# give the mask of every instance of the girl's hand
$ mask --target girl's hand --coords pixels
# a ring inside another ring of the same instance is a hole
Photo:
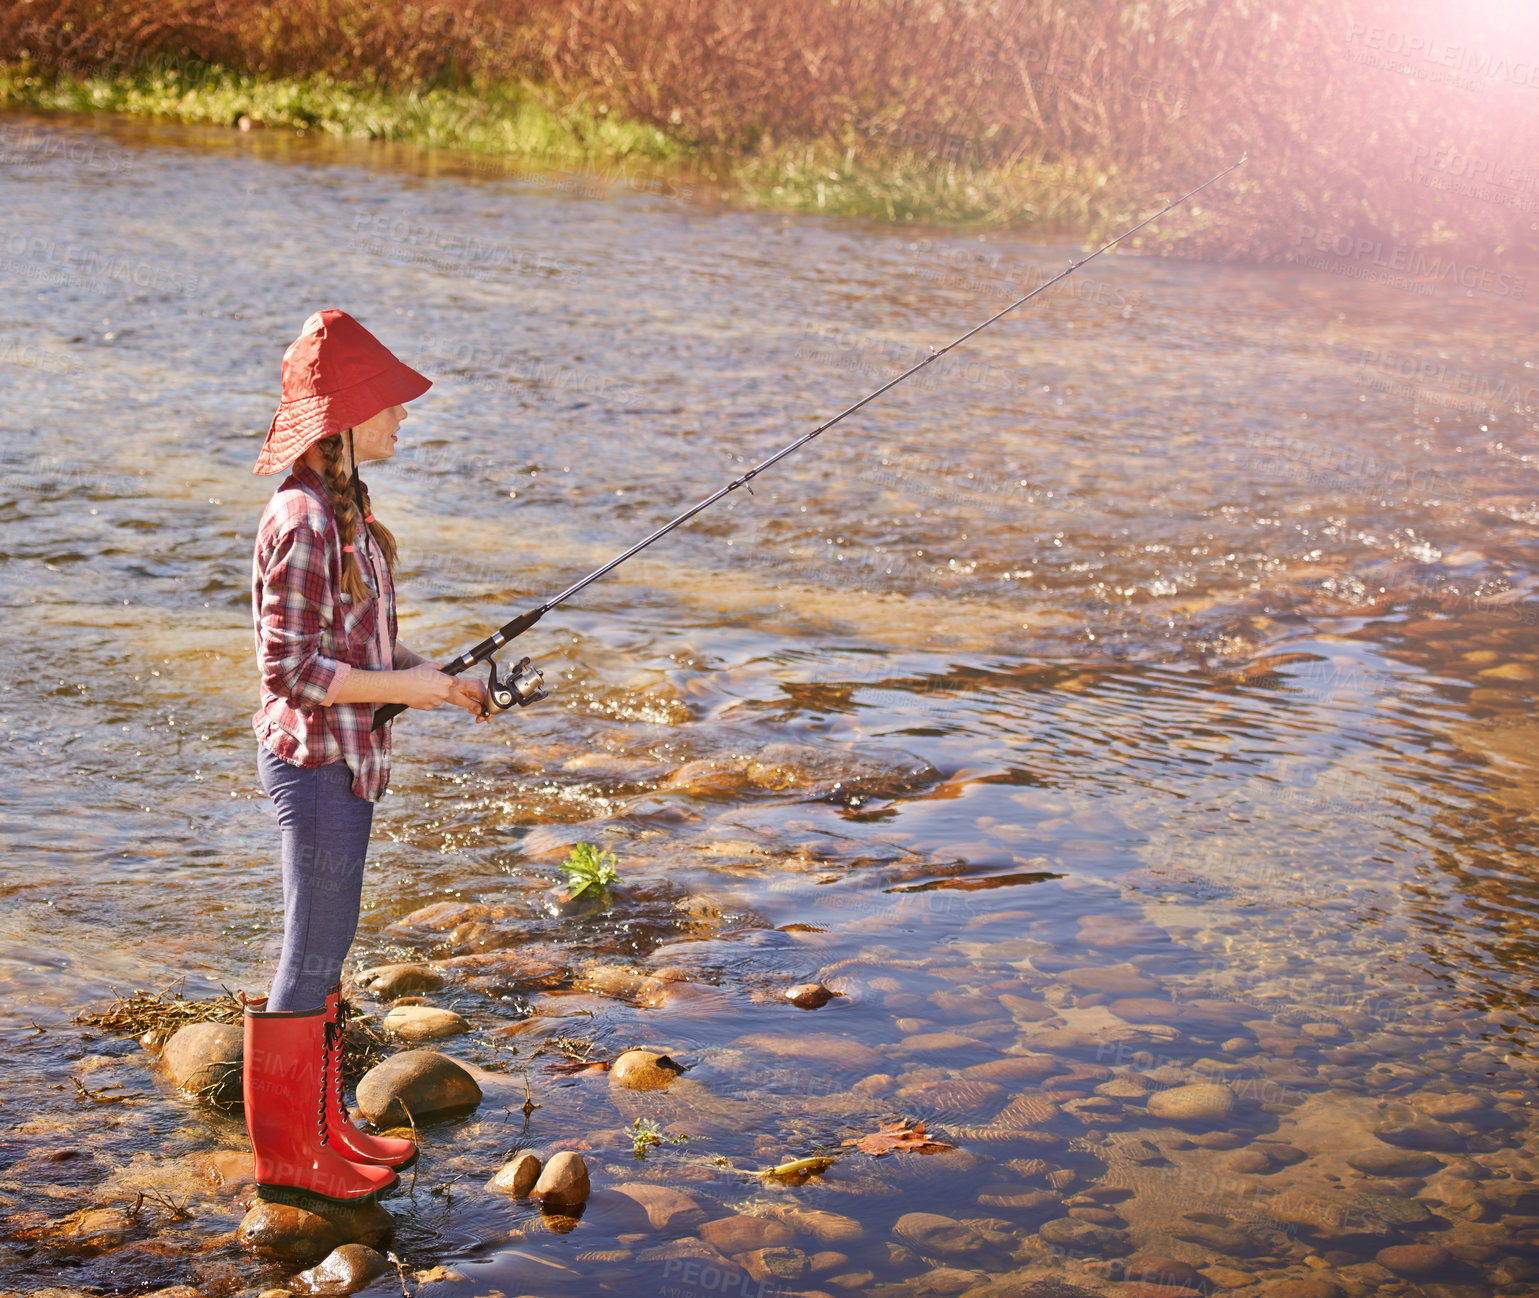
[[[452,677],[453,685],[447,701],[463,707],[473,715],[477,723],[490,720],[490,715],[481,715],[486,707],[487,691],[485,683],[477,679],[460,676]]]
[[[408,669],[393,674],[399,678],[399,696],[396,701],[412,708],[430,710],[451,699],[461,683],[458,679],[443,672],[430,663],[421,663]]]

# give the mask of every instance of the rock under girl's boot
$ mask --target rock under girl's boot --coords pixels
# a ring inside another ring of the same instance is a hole
[[[326,1073],[325,1121],[328,1145],[351,1161],[381,1165],[399,1171],[412,1166],[418,1158],[418,1148],[411,1140],[366,1134],[352,1124],[342,1103],[343,1087],[342,1071],[343,1037],[345,1029],[339,982],[328,991],[326,1003],[326,1047],[328,1054]]]
[[[400,1181],[391,1168],[354,1162],[328,1145],[325,1123],[326,1053],[324,1046],[326,1011],[266,1012],[266,998],[242,999],[244,1010],[243,1094],[246,1125],[252,1146],[258,1198],[304,1207],[312,1199],[341,1204],[360,1203],[392,1190]]]

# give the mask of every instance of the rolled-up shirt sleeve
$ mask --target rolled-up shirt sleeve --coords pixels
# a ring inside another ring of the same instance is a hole
[[[277,537],[261,565],[261,593],[258,624],[260,670],[267,689],[299,706],[331,706],[350,670],[349,665],[321,653],[322,603],[327,592],[325,539],[310,528],[302,525],[287,529]]]

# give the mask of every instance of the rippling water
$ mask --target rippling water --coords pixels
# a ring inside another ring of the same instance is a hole
[[[1534,1069],[1536,552],[1536,311],[1520,300],[1387,290],[1317,274],[1112,257],[995,327],[551,614],[521,643],[544,665],[553,697],[486,730],[445,714],[404,717],[366,885],[358,965],[532,945],[569,971],[559,986],[511,997],[443,991],[475,1029],[442,1048],[489,1071],[479,1113],[429,1128],[416,1193],[389,1200],[404,1264],[460,1268],[432,1293],[718,1293],[668,1249],[694,1222],[638,1231],[611,1193],[621,1181],[685,1186],[709,1217],[818,1207],[854,1218],[865,1235],[836,1249],[806,1237],[760,1292],[957,1293],[1005,1273],[1104,1288],[1130,1253],[1209,1269],[1201,1283],[1238,1292],[1310,1278],[1356,1295],[1393,1281],[1377,1250],[1416,1242],[1445,1248],[1426,1293],[1532,1294],[1539,1265]],[[176,1094],[140,1048],[70,1022],[130,987],[261,988],[280,940],[273,825],[254,772],[248,578],[253,528],[272,483],[248,472],[277,395],[280,352],[312,309],[342,305],[434,381],[370,486],[402,545],[402,640],[447,657],[1061,267],[1077,248],[748,213],[622,185],[507,173],[416,151],[112,121],[14,117],[0,124],[0,564],[4,842],[0,1018],[6,1044],[0,1191],[7,1284],[143,1291],[187,1280],[214,1294],[282,1281],[233,1244],[240,1207],[196,1182],[188,1221],[142,1210],[106,1252],[65,1237],[66,1213],[127,1200],[199,1152],[242,1144],[239,1125]],[[574,1230],[478,1189],[514,1147],[586,1146],[600,1194]],[[846,1158],[799,1188],[763,1183],[756,1168],[829,1148],[896,1113],[922,1117],[959,1153]],[[555,918],[545,895],[571,842],[613,847],[628,888],[608,911]],[[550,1072],[563,1035],[604,1057],[641,1043],[693,1065],[666,1093],[618,1092],[603,1074]],[[1228,1118],[1196,1124],[1150,1111],[1149,1091],[1217,1079],[1240,1097]],[[1365,1178],[1344,1155],[1434,1142],[1436,1170]],[[636,1000],[593,964],[684,972]],[[914,1210],[973,1223],[960,1253],[921,1237]],[[815,978],[846,995],[809,1014],[783,1004],[780,988]],[[1022,1138],[999,1111],[1021,1093],[1053,1108]],[[692,1137],[632,1159],[633,1122]],[[468,905],[448,927],[405,916],[451,899]]]

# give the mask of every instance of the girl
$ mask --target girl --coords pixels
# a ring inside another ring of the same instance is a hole
[[[268,997],[241,998],[245,1008],[244,1101],[259,1197],[280,1202],[358,1202],[389,1191],[418,1154],[411,1141],[367,1135],[351,1125],[342,1106],[340,974],[358,922],[362,875],[373,810],[389,779],[390,726],[372,729],[373,705],[392,702],[429,710],[449,701],[486,720],[484,685],[445,673],[397,641],[393,581],[396,547],[391,532],[375,519],[357,465],[391,457],[407,403],[431,385],[340,309],[313,313],[282,358],[282,398],[253,471],[261,475],[290,470],[260,517],[253,562],[253,605],[261,700],[253,719],[260,778],[277,811],[281,831],[284,928],[282,953]]]

